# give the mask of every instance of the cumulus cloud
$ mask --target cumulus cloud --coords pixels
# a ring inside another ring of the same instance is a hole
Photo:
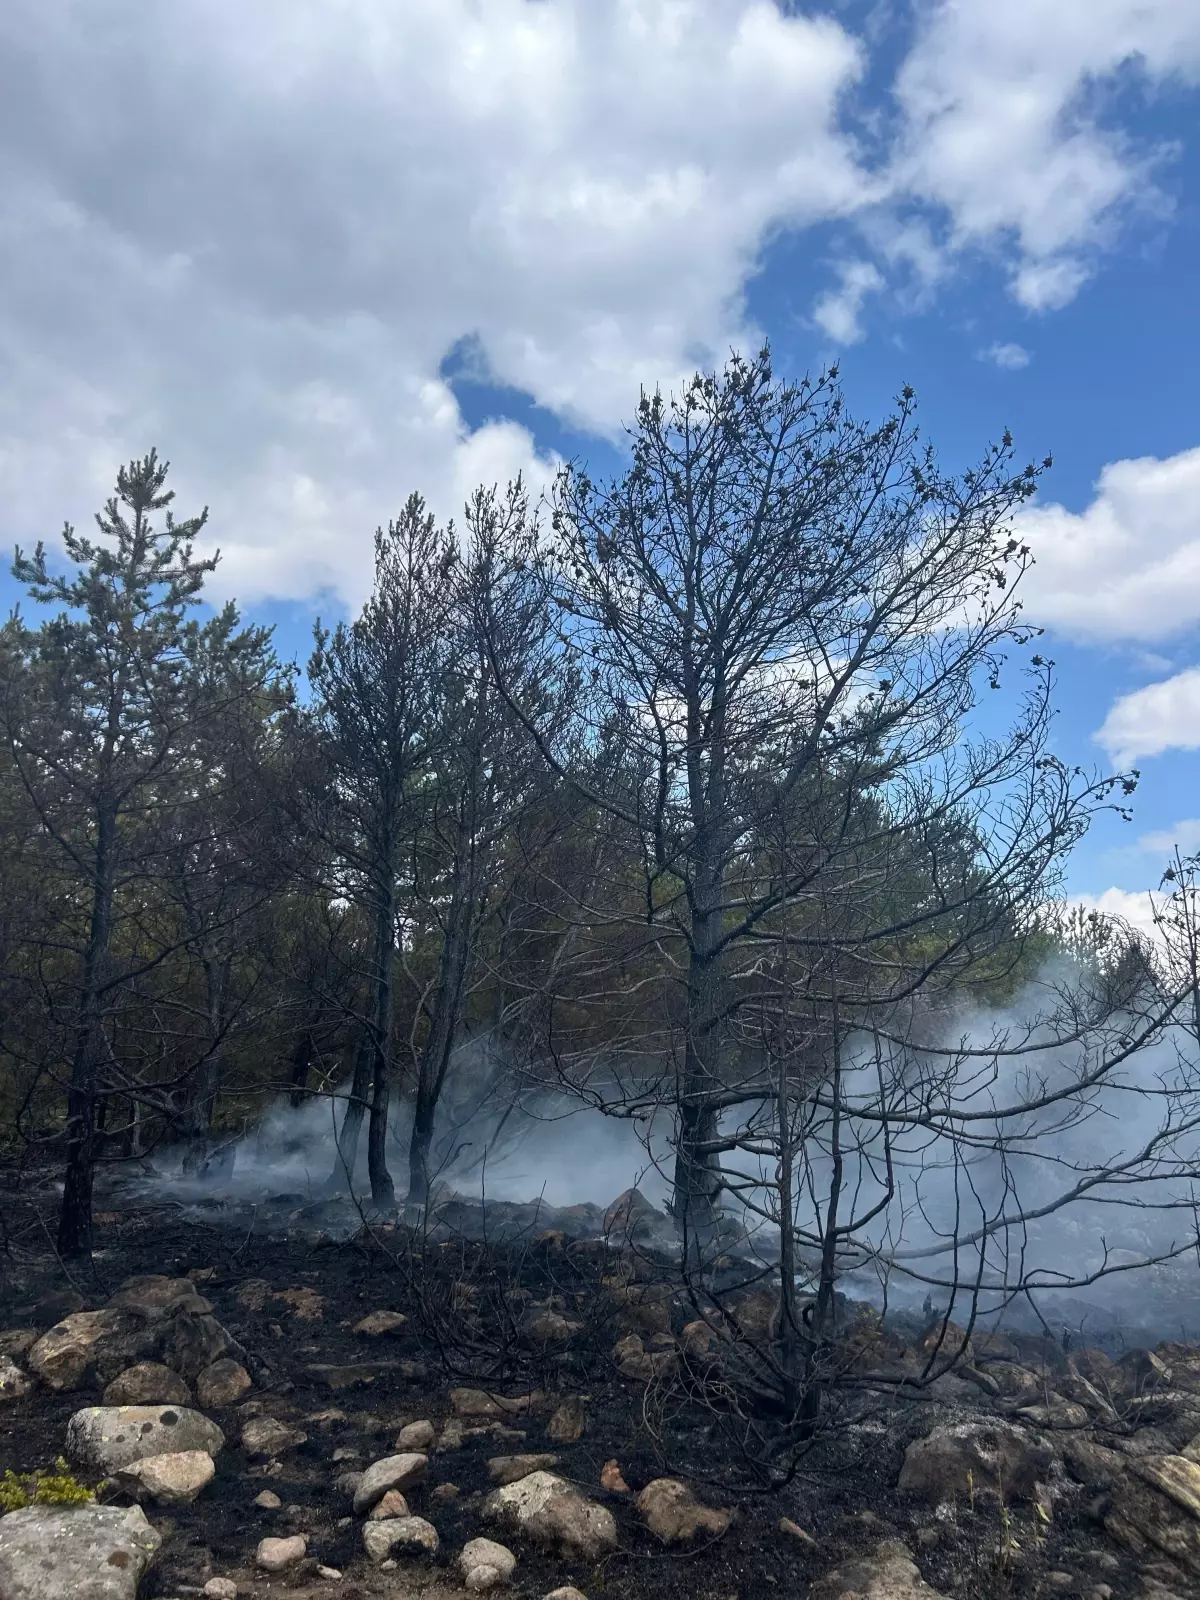
[[[813,319],[830,338],[841,345],[859,342],[864,336],[861,314],[867,295],[883,288],[885,279],[871,262],[855,260],[839,263],[838,268],[840,287],[828,291],[819,298],[813,309]]]
[[[1200,53],[1196,8],[1163,0],[1015,0],[1000,13],[984,0],[923,6],[897,84],[899,119],[884,126],[854,96],[882,39],[772,0],[491,0],[342,0],[181,0],[150,8],[133,0],[8,0],[0,9],[0,475],[5,540],[49,534],[65,515],[81,523],[109,490],[116,464],[154,443],[173,460],[181,511],[208,500],[225,559],[220,582],[244,595],[362,594],[373,528],[419,487],[443,516],[456,510],[476,474],[546,476],[554,467],[526,430],[502,420],[471,432],[442,373],[447,353],[469,340],[487,379],[520,391],[576,429],[613,436],[643,384],[665,386],[759,337],[745,312],[744,289],[778,231],[834,223],[861,236],[813,313],[829,338],[854,340],[866,298],[905,273],[932,291],[957,252],[985,244],[1011,266],[1024,304],[1060,304],[1109,219],[1139,187],[1147,156],[1088,114],[1081,93],[1135,59],[1150,82],[1193,73]]]
[[[1074,903],[1089,911],[1096,911],[1105,916],[1117,919],[1130,925],[1149,939],[1157,941],[1163,936],[1155,920],[1155,907],[1162,904],[1163,897],[1154,895],[1149,891],[1127,891],[1113,886],[1097,894],[1085,894],[1072,897]]]
[[[949,219],[947,248],[1005,251],[1008,240],[1016,245],[1009,267],[1014,298],[1034,312],[1066,305],[1087,279],[1095,251],[1109,240],[1122,215],[1137,206],[1164,208],[1152,177],[1165,152],[1136,144],[1121,127],[1104,124],[1098,108],[1099,91],[1123,72],[1135,72],[1148,84],[1200,82],[1200,9],[1174,0],[1012,0],[1001,7],[984,0],[940,0],[923,10],[914,45],[901,67],[895,86],[905,125],[893,177],[898,189],[945,209]]]
[[[1172,824],[1169,828],[1151,831],[1139,836],[1137,843],[1139,849],[1148,854],[1170,855],[1177,849],[1184,855],[1194,854],[1200,850],[1200,818],[1187,818]]]
[[[1004,370],[1022,370],[1029,364],[1031,357],[1025,348],[1015,342],[995,342],[982,353],[982,357]]]
[[[1073,513],[1056,504],[1028,508],[1017,519],[1018,531],[1032,549],[1036,561],[1024,590],[1028,617],[1075,639],[1156,642],[1171,638],[1200,619],[1200,447],[1163,459],[1149,457],[1119,461],[1103,468],[1094,500],[1081,512]]]
[[[0,404],[0,472],[9,532],[29,537],[66,511],[83,518],[110,484],[115,464],[154,440],[176,461],[180,501],[213,500],[213,528],[226,549],[225,581],[245,593],[361,592],[371,528],[418,486],[446,513],[477,471],[546,473],[527,433],[505,424],[468,435],[440,365],[455,343],[471,337],[492,381],[520,389],[576,426],[608,433],[633,409],[640,383],[670,385],[694,364],[754,338],[739,297],[768,228],[845,216],[860,202],[864,180],[838,118],[839,99],[863,68],[861,47],[834,21],[784,13],[766,0],[634,0],[601,9],[583,0],[321,4],[321,0],[187,0],[149,9],[130,0],[13,0],[0,11],[0,336],[8,380]]]
[[[1169,749],[1200,750],[1200,668],[1190,668],[1164,681],[1146,686],[1119,698],[1111,708],[1096,738],[1119,766],[1126,766],[1140,758],[1157,755]]]

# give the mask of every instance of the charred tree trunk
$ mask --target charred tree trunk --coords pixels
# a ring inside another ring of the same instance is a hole
[[[64,1187],[57,1232],[57,1250],[65,1260],[90,1257],[92,1244],[92,1201],[98,1145],[96,1114],[101,1064],[107,1054],[103,1035],[105,1011],[105,979],[111,935],[116,834],[116,810],[105,807],[98,819],[93,895],[88,940],[85,951],[75,1048],[68,1096]]]
[[[349,1097],[337,1137],[334,1164],[326,1186],[332,1192],[344,1187],[353,1191],[353,1178],[364,1116],[370,1094],[373,1051],[369,1032],[363,1031],[357,1046]]]
[[[210,1048],[189,1085],[181,1120],[185,1146],[182,1165],[185,1174],[201,1177],[207,1169],[212,1151],[212,1132],[216,1101],[223,1070],[223,1043],[227,1025],[227,1004],[232,964],[232,956],[220,961],[205,959],[203,963],[208,993]]]
[[[427,1205],[431,1180],[429,1165],[437,1109],[456,1039],[469,960],[475,898],[473,870],[460,871],[452,895],[447,933],[442,952],[438,985],[428,1035],[419,1063],[409,1161],[408,1207],[414,1211]]]
[[[393,1011],[393,985],[395,898],[394,886],[389,872],[386,882],[380,885],[380,902],[377,910],[375,948],[375,999],[372,1032],[372,1072],[368,1151],[368,1167],[373,1201],[379,1207],[390,1210],[395,1204],[394,1185],[387,1166],[386,1145],[391,1084],[391,1046]]]
[[[289,1104],[294,1109],[298,1109],[305,1101],[309,1074],[316,1052],[311,1029],[306,1029],[298,1041],[292,1053],[291,1087],[289,1093]]]

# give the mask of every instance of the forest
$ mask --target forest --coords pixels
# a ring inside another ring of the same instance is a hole
[[[478,1116],[494,1126],[548,1098],[666,1133],[665,1179],[683,1274],[699,1283],[737,1232],[776,1238],[779,1347],[760,1376],[800,1409],[848,1270],[952,1303],[1096,1281],[1110,1261],[1049,1265],[1027,1249],[1031,1218],[1126,1203],[1161,1219],[1142,1256],[1162,1262],[1194,1248],[1196,949],[1190,863],[1177,859],[1163,886],[1160,942],[1068,909],[1061,883],[1070,853],[1100,810],[1128,808],[1137,775],[1091,773],[1058,759],[1053,734],[1053,668],[1020,601],[1030,554],[1011,526],[1050,463],[1019,465],[1007,433],[966,472],[948,473],[919,433],[911,389],[880,424],[851,417],[834,370],[795,383],[776,376],[767,350],[637,403],[621,472],[601,483],[571,462],[536,503],[521,483],[478,488],[458,525],[441,525],[416,492],[376,538],[373,586],[354,620],[318,625],[303,668],[278,660],[270,631],[204,603],[220,529],[173,513],[167,465],[154,451],[122,468],[93,532],[14,556],[29,599],[0,630],[0,1134],[8,1166],[61,1172],[56,1251],[68,1263],[90,1255],[97,1174],[164,1154],[217,1183],[236,1143],[279,1100],[329,1108],[329,1192],[357,1187],[374,1215],[423,1216]]]

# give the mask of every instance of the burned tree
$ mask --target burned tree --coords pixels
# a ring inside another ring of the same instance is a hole
[[[241,627],[233,605],[204,623],[188,618],[218,557],[196,559],[191,542],[205,525],[206,512],[177,525],[169,508],[174,494],[165,488],[168,466],[153,453],[120,469],[115,494],[96,518],[100,540],[85,539],[67,525],[62,538],[72,574],[55,575],[40,543],[31,558],[17,552],[13,572],[39,603],[63,608],[35,631],[16,617],[8,624],[0,698],[0,722],[14,773],[37,817],[42,866],[59,881],[66,915],[62,937],[67,955],[55,1008],[70,1032],[64,1191],[58,1227],[58,1249],[68,1259],[90,1253],[92,1188],[102,1135],[97,1123],[109,1091],[126,1088],[112,1042],[119,997],[141,973],[162,963],[166,947],[139,936],[147,886],[162,872],[165,819],[182,817],[191,802],[203,736],[241,700],[264,692],[276,673],[267,630]],[[166,510],[165,526],[155,527],[154,514]]]

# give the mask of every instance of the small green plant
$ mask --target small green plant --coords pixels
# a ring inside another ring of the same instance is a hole
[[[8,1468],[0,1481],[0,1514],[34,1505],[59,1506],[76,1506],[90,1504],[94,1498],[93,1491],[77,1481],[71,1473],[67,1462],[61,1457],[56,1460],[54,1472],[36,1472],[18,1475]]]

